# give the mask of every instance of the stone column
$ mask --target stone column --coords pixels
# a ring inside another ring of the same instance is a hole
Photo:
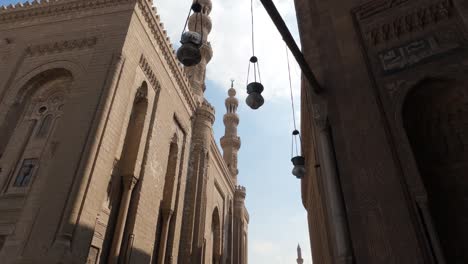
[[[123,236],[129,207],[131,198],[132,192],[138,180],[137,178],[132,175],[128,176],[122,176],[123,184],[123,190],[118,216],[117,222],[115,227],[113,240],[111,250],[109,256],[109,264],[117,264],[119,259]]]
[[[438,264],[444,264],[446,263],[442,248],[440,244],[439,240],[432,218],[431,214],[429,210],[427,198],[420,198],[418,199],[417,200],[417,205],[420,209],[425,226],[425,228],[427,231],[430,241],[431,244]]]
[[[208,152],[211,146],[212,128],[214,121],[214,109],[205,99],[197,109],[195,115],[193,122],[193,127],[192,142],[187,180],[186,194],[184,204],[184,209],[181,240],[179,254],[179,263],[189,264],[190,263],[199,263],[203,257],[203,251],[205,220],[206,194],[207,172],[209,160]]]
[[[158,264],[165,264],[166,246],[167,248],[168,235],[170,223],[171,218],[174,211],[170,209],[162,209],[162,225],[163,225],[162,229],[161,240],[158,257]]]
[[[320,159],[321,167],[323,174],[323,183],[325,192],[327,212],[330,220],[332,224],[330,225],[334,243],[333,248],[333,253],[334,263],[343,264],[352,263],[353,261],[346,215],[343,200],[342,192],[337,173],[333,146],[331,141],[330,132],[328,125],[327,103],[324,103],[314,105],[314,114],[318,144],[318,151]]]

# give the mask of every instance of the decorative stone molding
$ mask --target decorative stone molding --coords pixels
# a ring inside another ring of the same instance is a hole
[[[244,200],[246,196],[246,188],[243,186],[237,185],[235,188],[235,198],[236,200],[241,199],[239,200]]]
[[[97,41],[97,37],[88,38],[73,40],[62,41],[50,43],[31,46],[26,49],[26,54],[29,56],[38,56],[47,54],[52,53],[57,53],[79,49],[84,49],[91,48],[96,45]]]
[[[47,1],[43,0],[41,1],[35,0],[31,2],[19,3],[15,5],[1,6],[0,9],[0,23],[13,22],[19,20],[29,19],[35,17],[61,15],[73,12],[89,10],[118,5],[124,3],[130,3],[135,0],[82,0],[78,1],[56,0]]]
[[[224,125],[231,124],[231,123],[237,125],[239,124],[239,117],[237,113],[228,113],[224,115],[223,119]]]
[[[232,147],[235,149],[239,150],[241,145],[241,141],[240,137],[237,136],[233,137],[228,137],[224,136],[220,138],[221,147],[224,148],[228,147]]]
[[[153,89],[157,90],[161,88],[160,82],[158,80],[151,67],[148,63],[146,59],[142,54],[139,63],[139,64],[141,68],[145,74],[148,80],[151,84],[153,88]]]
[[[464,24],[452,0],[396,0],[390,1],[374,0],[357,7],[352,10],[357,30],[360,34],[360,40],[367,59],[371,66],[369,66],[375,77],[385,78],[400,72],[406,71],[416,66],[439,60],[444,54],[462,53],[468,42],[468,36],[464,28]]]
[[[385,84],[385,87],[388,92],[388,94],[392,97],[405,86],[407,85],[407,82],[404,80],[394,80],[396,81],[389,82]]]
[[[175,79],[190,107],[193,112],[196,106],[195,102],[194,97],[190,88],[189,81],[182,65],[178,62],[176,58],[175,51],[172,46],[166,32],[163,28],[163,23],[161,23],[159,17],[156,13],[156,9],[151,7],[147,0],[138,0],[138,5],[148,25],[153,36],[162,52],[163,57],[168,64],[171,72]]]
[[[215,110],[213,106],[205,99],[202,103],[198,108],[196,113],[198,116],[202,116],[207,118],[210,122],[212,124],[214,123],[215,119]]]
[[[135,102],[147,102],[148,100],[147,95],[148,97],[148,92],[146,88],[147,87],[139,87],[137,90],[135,97]]]
[[[410,34],[416,31],[420,31],[435,24],[439,23],[450,18],[451,14],[450,10],[451,6],[449,1],[445,0],[428,5],[419,7],[419,8],[411,11],[404,15],[398,16],[389,21],[385,21],[385,23],[379,24],[368,29],[364,34],[369,44],[375,46],[401,37],[405,35]]]
[[[397,6],[404,3],[408,2],[410,0],[390,0],[392,1],[384,0],[375,0],[377,1],[372,1],[365,4],[361,6],[359,10],[356,13],[357,17],[362,20],[389,9]]]

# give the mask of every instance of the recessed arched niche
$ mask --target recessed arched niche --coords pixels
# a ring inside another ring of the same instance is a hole
[[[425,79],[410,90],[405,100],[403,108],[403,117],[404,125],[417,165],[422,180],[428,196],[428,205],[432,221],[447,263],[456,264],[468,263],[468,82],[439,79]]]
[[[212,263],[215,264],[219,264],[221,259],[221,231],[220,216],[218,208],[215,208],[212,215]]]

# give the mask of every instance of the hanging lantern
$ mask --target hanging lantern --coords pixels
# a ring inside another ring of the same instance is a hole
[[[305,158],[301,155],[297,154],[299,153],[298,149],[298,145],[301,141],[300,134],[298,130],[294,130],[292,134],[292,149],[291,153],[293,157],[292,156],[291,163],[292,161],[294,168],[293,166],[292,174],[297,177],[295,178],[302,179],[305,175],[306,171],[305,166]],[[294,146],[296,150],[296,156],[293,156],[294,150]],[[299,143],[297,142],[297,138],[299,138]]]
[[[252,41],[252,56],[249,61],[248,73],[247,78],[247,91],[248,95],[246,99],[246,103],[250,108],[255,110],[261,107],[264,103],[264,99],[261,93],[263,92],[264,88],[261,82],[260,68],[259,67],[258,59],[255,55],[255,46],[254,29],[254,25],[253,0],[251,2],[251,17],[252,21],[251,25],[252,25],[251,31],[252,35],[251,39]],[[253,68],[253,75],[254,81],[249,83],[249,79],[250,73],[251,68]],[[256,81],[258,77],[258,82]]]
[[[201,60],[201,53],[200,49],[202,41],[199,33],[191,31],[187,31],[182,34],[181,41],[182,46],[178,49],[177,54],[178,59],[183,65],[187,67],[197,65]]]
[[[200,14],[202,7],[198,2],[192,5],[188,16],[185,24],[180,43],[183,45],[178,49],[176,54],[178,59],[184,66],[188,67],[196,65],[200,63],[202,57],[200,49],[202,45],[203,41],[203,28],[202,21],[204,15]],[[196,14],[197,21],[200,16],[200,22],[201,34],[195,31],[185,31],[192,11]]]
[[[250,60],[249,67],[249,75],[250,73],[250,64],[253,64],[254,76],[254,82],[248,83],[247,87],[247,91],[248,95],[246,99],[246,102],[249,107],[255,110],[261,107],[264,103],[264,99],[262,95],[260,94],[262,93],[264,89],[263,85],[259,82],[257,82],[257,74],[260,82],[260,74],[257,57],[253,56]]]
[[[247,85],[247,93],[249,94],[246,99],[246,102],[248,106],[255,110],[262,106],[264,103],[264,99],[261,94],[261,93],[264,89],[262,84],[257,82],[253,82]]]

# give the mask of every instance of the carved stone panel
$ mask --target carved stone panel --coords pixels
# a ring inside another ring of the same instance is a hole
[[[397,86],[392,84],[405,81],[409,83],[422,78],[429,73],[436,72],[445,59],[451,56],[462,59],[467,57],[468,38],[466,29],[451,0],[396,0],[390,1],[374,0],[352,10],[355,24],[360,35],[361,45],[368,63],[369,69],[381,90],[387,95],[391,96]],[[391,87],[390,91],[385,87]]]

